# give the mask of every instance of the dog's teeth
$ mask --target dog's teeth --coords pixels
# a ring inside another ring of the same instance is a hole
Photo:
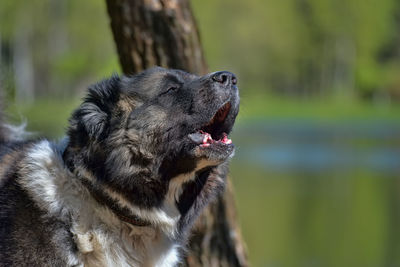
[[[228,138],[226,134],[224,132],[222,142],[225,144],[231,144],[232,142],[232,140]]]
[[[202,143],[205,144],[209,143],[209,141],[211,142],[213,140],[210,134],[208,133],[203,133],[204,136],[203,137]]]
[[[209,144],[213,142],[214,142],[211,135],[208,133],[201,131],[200,131],[197,133],[189,134],[189,138],[194,142],[200,144]]]

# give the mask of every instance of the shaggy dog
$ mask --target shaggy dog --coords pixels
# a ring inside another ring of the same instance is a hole
[[[12,140],[12,136],[1,136],[0,153],[0,266],[176,266],[179,262],[179,255],[187,240],[192,225],[205,205],[223,190],[228,160],[233,156],[234,147],[227,135],[231,130],[239,109],[239,98],[235,75],[229,72],[216,72],[201,77],[178,70],[169,70],[157,67],[131,77],[114,76],[90,87],[84,101],[71,117],[67,137],[58,143],[42,140],[28,141]]]

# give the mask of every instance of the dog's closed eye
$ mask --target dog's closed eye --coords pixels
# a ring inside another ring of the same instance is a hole
[[[178,85],[171,85],[167,87],[167,90],[163,91],[160,95],[160,96],[163,95],[175,92],[179,90],[180,86]]]

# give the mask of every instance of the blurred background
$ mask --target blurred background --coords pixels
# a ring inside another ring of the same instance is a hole
[[[191,0],[199,24],[202,40],[210,70],[229,70],[238,74],[242,100],[241,110],[232,137],[238,149],[231,167],[241,225],[253,266],[400,266],[400,1],[394,0]],[[64,132],[69,114],[78,104],[87,86],[120,70],[106,11],[105,1],[49,0],[13,1],[0,1],[0,88],[10,120],[15,123],[28,122],[28,129],[54,139],[60,138]]]

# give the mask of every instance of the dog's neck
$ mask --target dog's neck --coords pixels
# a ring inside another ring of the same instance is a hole
[[[141,227],[146,226],[151,226],[151,223],[147,220],[143,219],[129,211],[129,209],[120,206],[114,201],[95,186],[92,182],[94,175],[87,170],[79,172],[75,165],[75,157],[77,157],[76,152],[74,152],[74,149],[68,146],[68,137],[65,141],[64,147],[62,149],[62,156],[65,163],[70,172],[75,174],[83,185],[89,192],[92,198],[99,204],[108,208],[122,221],[128,223],[132,225]]]
[[[149,200],[162,196],[161,202],[156,205],[142,206],[132,201],[125,195],[102,181],[107,177],[100,176],[105,174],[102,162],[99,158],[94,159],[96,164],[87,164],[83,158],[85,153],[75,147],[67,145],[63,155],[63,159],[70,170],[88,190],[93,199],[101,205],[109,208],[120,221],[129,223],[131,225],[140,226],[144,225],[159,229],[171,238],[183,240],[186,238],[191,226],[205,205],[219,192],[223,189],[223,178],[225,174],[224,168],[220,169],[215,166],[209,166],[210,163],[206,160],[200,160],[191,168],[195,168],[190,172],[183,172],[173,177],[169,177],[165,196],[160,193],[157,197],[152,191],[148,191],[147,199],[143,199],[144,203]],[[96,157],[101,157],[101,152],[100,155],[95,153]]]
[[[135,226],[143,227],[144,226],[151,226],[151,223],[148,221],[143,219],[136,215],[130,213],[126,208],[122,208],[115,204],[109,197],[97,190],[96,189],[88,180],[84,179],[81,180],[81,181],[83,185],[87,188],[93,198],[101,205],[108,207],[120,220]]]

